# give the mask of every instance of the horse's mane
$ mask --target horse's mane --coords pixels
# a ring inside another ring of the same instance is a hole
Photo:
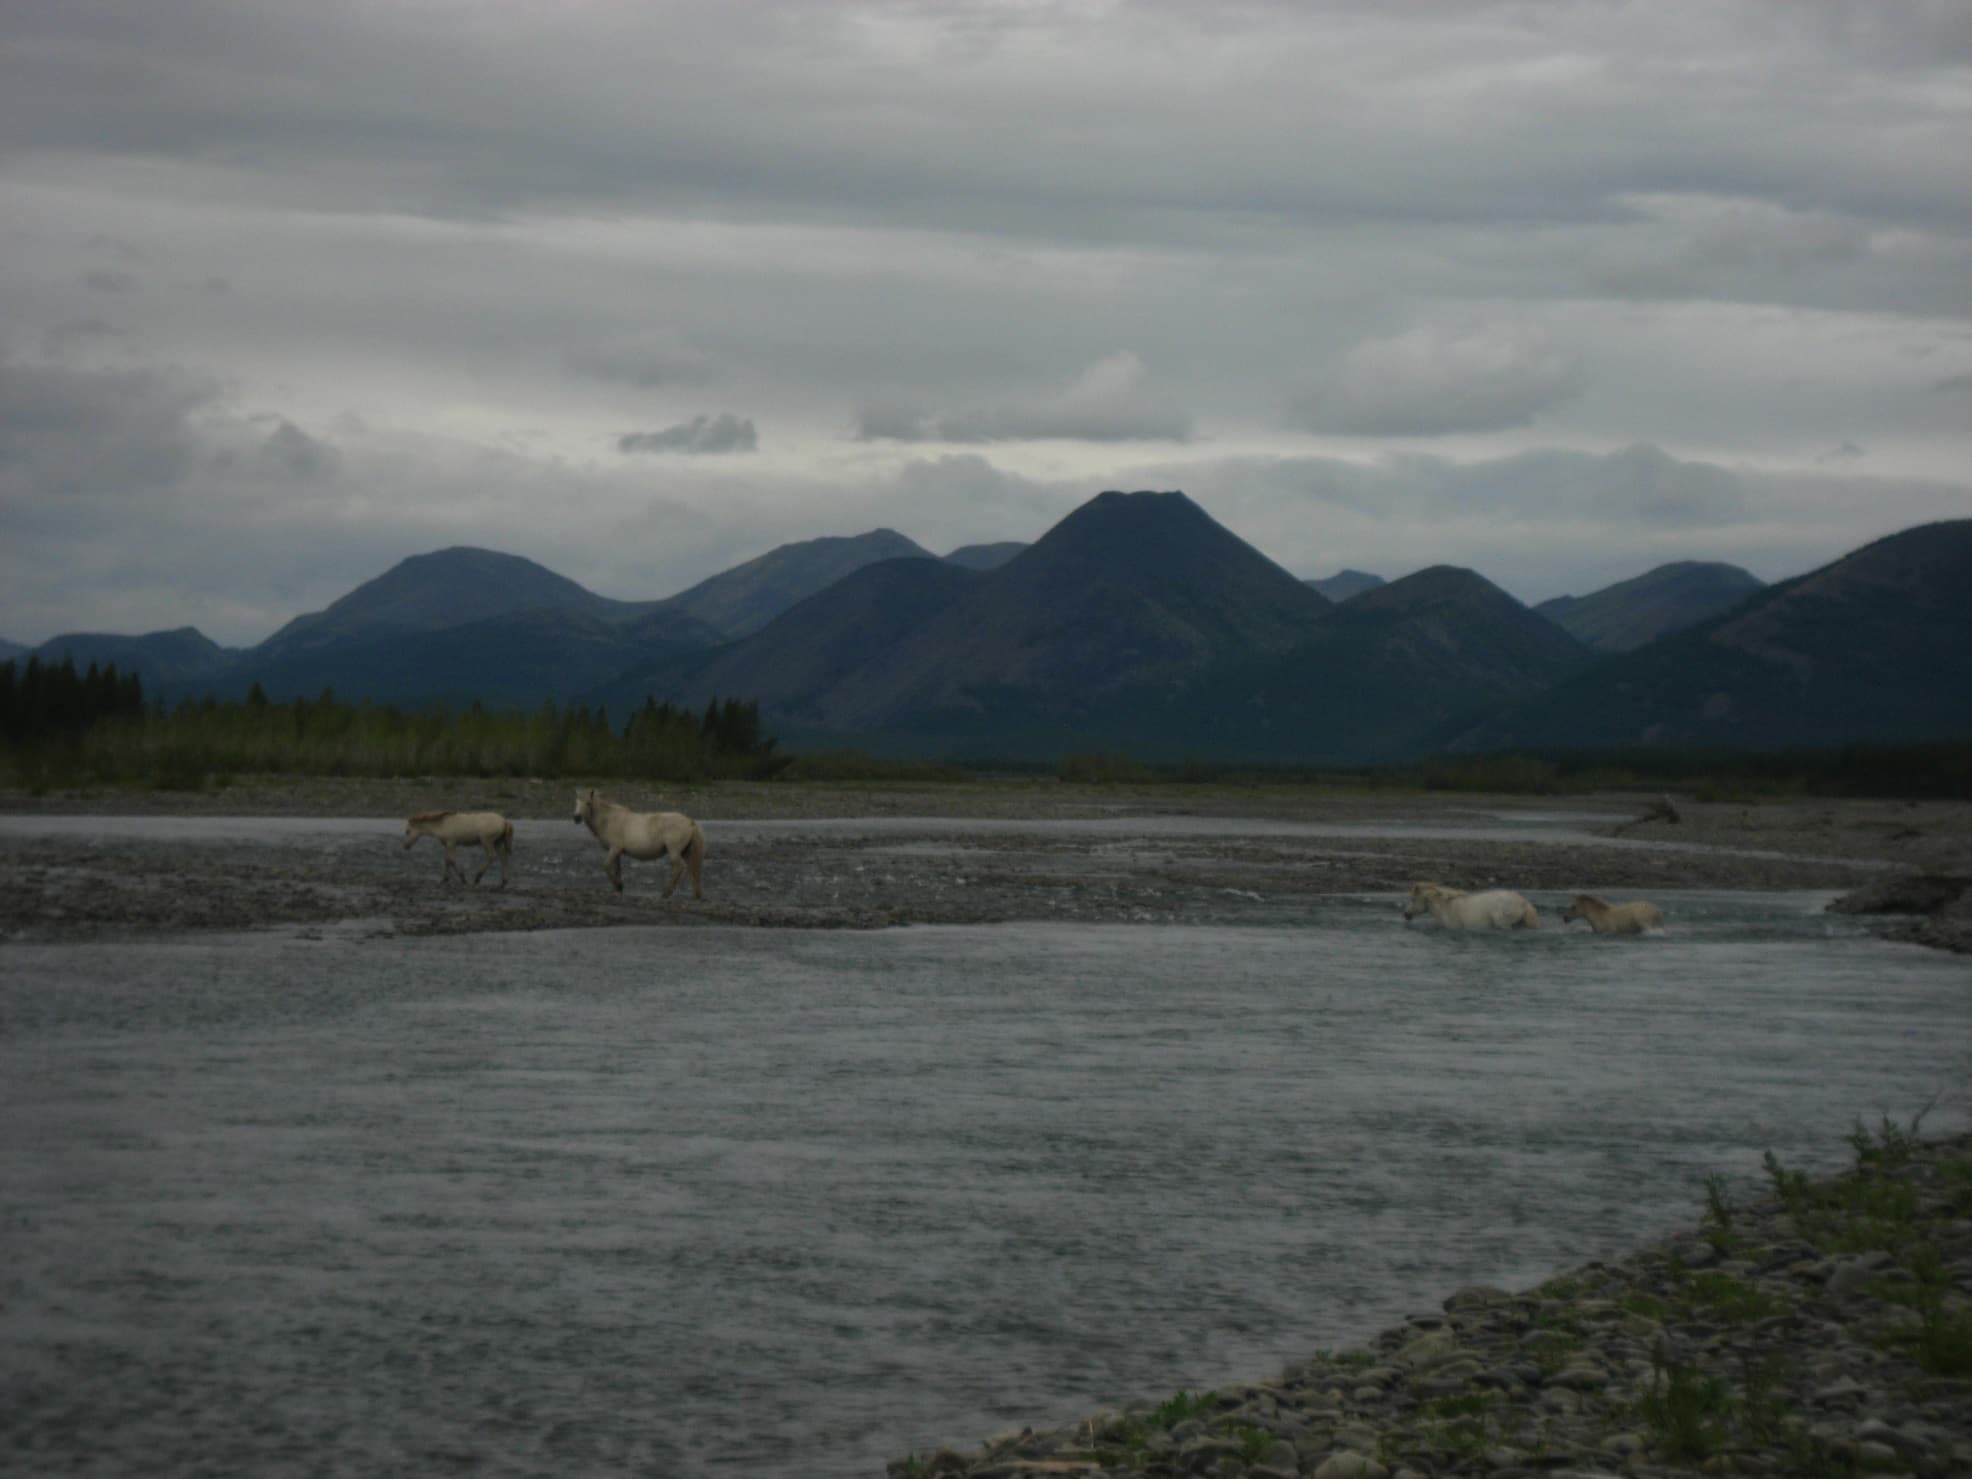
[[[1610,908],[1606,901],[1599,897],[1591,894],[1579,894],[1574,897],[1576,905],[1589,904],[1602,908]]]
[[[450,810],[437,810],[414,815],[409,820],[413,823],[435,823],[455,814]]]

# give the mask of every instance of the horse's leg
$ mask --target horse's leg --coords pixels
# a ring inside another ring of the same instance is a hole
[[[680,848],[667,844],[667,857],[671,864],[671,870],[667,883],[662,892],[661,898],[669,899],[673,894],[685,871],[685,862]]]
[[[611,846],[605,865],[605,871],[616,892],[620,893],[624,890],[621,875],[621,861],[624,851],[619,847]]]
[[[689,868],[694,900],[702,901],[704,897],[702,887],[703,843],[695,839],[699,844],[695,846],[688,845],[687,862]]]
[[[501,875],[499,887],[503,889],[507,886],[509,879],[509,867],[511,855],[511,839],[504,837],[498,845],[498,851]]]
[[[444,849],[444,870],[441,877],[441,883],[449,882],[453,871],[458,871],[461,882],[465,881],[463,870],[458,868],[456,861],[456,845],[448,841],[443,843]]]

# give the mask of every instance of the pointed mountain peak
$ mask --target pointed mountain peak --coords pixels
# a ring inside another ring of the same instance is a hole
[[[1005,574],[1034,579],[1046,572],[1145,588],[1182,588],[1201,582],[1251,594],[1304,611],[1325,609],[1328,600],[1230,531],[1182,492],[1106,492],[1099,494],[1064,517],[1035,544],[1003,568]]]

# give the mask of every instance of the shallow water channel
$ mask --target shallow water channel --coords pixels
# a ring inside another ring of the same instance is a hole
[[[874,1475],[903,1452],[1276,1371],[1283,1362],[1361,1339],[1472,1280],[1517,1287],[1695,1220],[1708,1171],[1754,1189],[1763,1149],[1810,1170],[1839,1164],[1855,1117],[1908,1116],[1944,1090],[1932,1128],[1962,1128],[1972,1070],[1972,985],[1965,961],[1880,941],[1858,922],[1819,914],[1825,896],[1694,893],[1663,899],[1675,927],[1639,942],[1560,932],[1466,937],[1399,922],[1394,896],[1320,901],[1291,923],[1248,927],[1019,925],[864,932],[627,929],[397,940],[267,933],[142,944],[6,947],[0,974],[0,1467],[42,1472],[397,1472]]]

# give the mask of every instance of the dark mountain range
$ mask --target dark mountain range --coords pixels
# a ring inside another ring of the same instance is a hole
[[[665,606],[704,622],[728,640],[741,638],[763,627],[785,611],[866,565],[898,558],[934,558],[908,537],[886,528],[858,536],[821,538],[787,544],[714,576],[665,601]]]
[[[1360,594],[1383,586],[1386,582],[1382,576],[1351,569],[1345,569],[1332,576],[1319,580],[1311,580],[1306,583],[1335,603],[1345,602]]]
[[[149,696],[172,684],[196,682],[223,674],[237,662],[240,651],[220,646],[191,626],[137,636],[85,633],[58,635],[32,651],[43,663],[58,663],[71,658],[79,670],[85,670],[91,662],[103,667],[113,663],[121,674],[137,673]]]
[[[1745,593],[1751,577],[1728,566],[1675,565],[1550,609],[1604,643],[1635,640],[1641,623],[1683,620],[1692,600],[1735,600],[1729,609],[1623,653],[1603,657],[1472,572],[1441,565],[1332,603],[1219,525],[1181,493],[1103,493],[990,569],[932,556],[893,531],[785,546],[666,601],[611,601],[525,559],[459,548],[412,558],[246,652],[222,648],[190,628],[138,637],[74,633],[34,651],[139,673],[151,698],[242,694],[256,681],[274,698],[320,693],[408,705],[605,702],[619,715],[651,695],[695,704],[713,696],[758,700],[773,731],[803,746],[853,743],[891,752],[1051,759],[1071,749],[1120,748],[1150,758],[1378,761],[1443,749],[1584,748],[1687,744],[1773,748],[1972,735],[1972,520],[1908,529],[1794,581]],[[700,611],[756,629],[731,641]]]
[[[1429,737],[1447,724],[1546,688],[1595,661],[1588,649],[1471,570],[1438,565],[1365,592],[1332,610],[1309,638],[1274,658],[1235,660],[1199,682],[1190,704],[1202,748],[1260,758],[1355,761],[1406,756],[1429,749]]]
[[[969,592],[981,575],[939,559],[901,558],[862,567],[819,594],[791,608],[752,636],[708,654],[679,654],[624,672],[594,696],[615,711],[623,704],[640,703],[646,692],[696,706],[711,698],[737,696],[755,699],[776,716],[810,717],[838,682],[881,656]]]
[[[1457,749],[1706,745],[1758,748],[1830,746],[1865,740],[1908,741],[1972,735],[1972,519],[1925,525],[1884,538],[1814,572],[1768,587],[1723,615],[1610,660],[1546,693],[1468,727],[1454,738]]]
[[[409,558],[348,593],[323,611],[298,616],[250,652],[259,666],[352,642],[369,642],[396,635],[434,632],[528,611],[547,610],[621,623],[649,611],[657,602],[622,602],[598,595],[526,558],[470,547],[455,547]]]
[[[17,658],[25,658],[33,649],[26,645],[6,640],[0,638],[0,663]]]
[[[421,707],[433,703],[531,709],[550,699],[560,704],[582,698],[628,668],[703,650],[703,644],[670,642],[649,634],[634,636],[621,624],[578,611],[539,608],[503,614],[437,630],[345,641],[326,647],[264,659],[252,652],[207,690],[238,696],[255,683],[273,700],[313,696],[330,687],[341,699]]]
[[[832,686],[802,716],[830,728],[864,732],[883,729],[974,737],[1013,731],[1078,736],[1135,731],[1138,715],[1161,704],[1191,676],[1238,652],[1281,652],[1306,635],[1331,604],[1215,521],[1181,493],[1107,492],[1072,512],[1040,540]]]
[[[953,550],[943,557],[949,563],[980,571],[995,570],[1029,547],[1026,543],[1017,541],[965,545]]]
[[[1725,563],[1679,562],[1653,568],[1644,574],[1580,597],[1564,596],[1545,601],[1533,608],[1587,645],[1603,653],[1625,652],[1724,612],[1765,586],[1759,579],[1739,567]]]

